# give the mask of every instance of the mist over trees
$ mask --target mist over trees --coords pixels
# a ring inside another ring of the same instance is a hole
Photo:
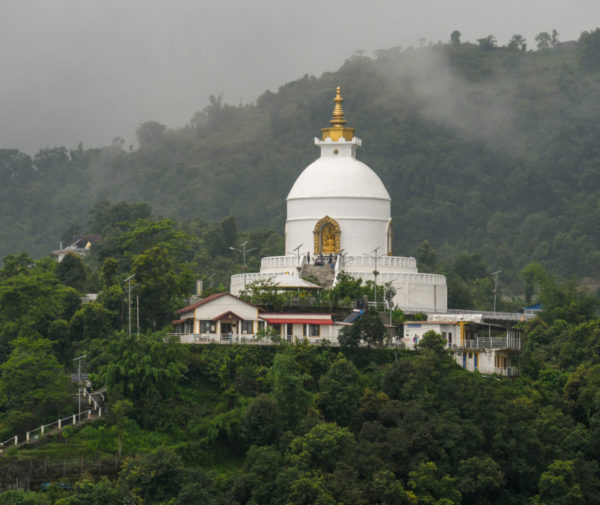
[[[596,277],[600,268],[599,151],[600,113],[597,98],[597,50],[598,30],[583,33],[577,44],[560,42],[557,31],[542,32],[531,42],[516,34],[506,46],[499,46],[493,35],[472,43],[463,41],[458,30],[449,35],[449,43],[416,48],[378,50],[373,58],[357,53],[336,71],[283,84],[276,92],[266,91],[254,105],[234,106],[213,95],[207,108],[194,114],[186,127],[171,129],[153,120],[138,126],[139,148],[129,152],[118,138],[108,148],[67,150],[61,147],[44,148],[32,157],[14,150],[0,150],[0,173],[4,183],[0,188],[0,255],[25,250],[38,257],[81,236],[88,210],[98,201],[149,202],[156,215],[183,220],[202,219],[209,223],[232,215],[242,231],[265,227],[280,233],[285,217],[285,196],[299,172],[319,154],[310,143],[330,118],[334,88],[341,84],[347,118],[365,143],[358,156],[379,174],[393,198],[394,254],[415,255],[420,244],[427,239],[444,261],[464,251],[480,254],[493,269],[502,269],[504,282],[518,283],[518,272],[533,259],[560,276]]]

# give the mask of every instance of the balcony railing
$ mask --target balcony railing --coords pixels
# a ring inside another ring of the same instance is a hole
[[[453,349],[502,349],[521,350],[521,343],[520,338],[513,336],[509,336],[507,337],[480,337],[470,340],[463,340],[462,342],[450,344],[449,347]]]

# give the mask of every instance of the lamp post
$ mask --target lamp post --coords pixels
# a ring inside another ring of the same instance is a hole
[[[494,306],[493,311],[495,315],[496,312],[496,308],[497,292],[498,274],[502,272],[503,271],[497,271],[495,272],[494,272],[490,275],[493,275],[495,280],[494,289]]]
[[[377,311],[377,277],[379,272],[377,270],[378,251],[380,248],[379,246],[372,251],[372,254],[366,254],[369,256],[374,258],[374,272],[373,270],[374,278],[374,298],[375,308]]]
[[[298,268],[300,265],[300,248],[304,245],[302,244],[301,244],[292,250],[297,253],[297,258],[298,258],[297,262],[298,264]]]
[[[77,361],[78,363],[78,376],[77,374],[78,380],[78,411],[77,415],[78,419],[79,419],[81,411],[81,360],[87,356],[88,355],[83,355],[73,359],[73,361]]]
[[[245,295],[246,289],[246,253],[251,251],[255,249],[254,248],[250,249],[246,249],[246,245],[248,244],[248,241],[243,242],[245,243],[240,244],[241,250],[237,248],[230,246],[229,248],[236,251],[240,252],[243,256],[243,291]]]
[[[137,274],[133,274],[123,281],[128,283],[128,327],[129,335],[131,335],[131,281],[135,276]]]
[[[344,248],[343,250],[342,248],[338,254],[338,260],[340,263],[340,271],[343,272],[345,271],[345,259],[347,255],[348,257],[348,252],[344,252]]]

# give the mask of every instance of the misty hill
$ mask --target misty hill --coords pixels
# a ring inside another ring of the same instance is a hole
[[[419,244],[427,239],[443,258],[462,251],[482,253],[488,264],[514,279],[522,266],[535,259],[560,275],[600,277],[600,148],[599,57],[600,31],[585,35],[577,44],[565,44],[534,52],[485,44],[440,45],[426,48],[380,50],[373,58],[355,54],[336,71],[317,77],[307,76],[281,86],[276,93],[267,91],[252,105],[232,106],[215,97],[182,128],[172,130],[156,122],[143,123],[138,129],[139,149],[127,152],[118,137],[110,147],[69,151],[61,147],[42,149],[32,158],[15,150],[0,150],[0,255],[23,250],[41,257],[85,228],[88,211],[99,199],[149,202],[156,214],[183,220],[199,218],[209,222],[232,214],[241,229],[268,227],[282,233],[285,216],[285,197],[297,175],[319,154],[312,141],[329,122],[336,85],[341,85],[348,124],[356,128],[364,143],[357,156],[380,175],[392,198],[396,255],[414,255]]]

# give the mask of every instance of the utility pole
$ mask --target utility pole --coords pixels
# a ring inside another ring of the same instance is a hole
[[[298,260],[297,261],[299,267],[300,265],[300,249],[303,245],[304,244],[300,244],[300,245],[296,247],[296,248],[292,250],[297,252],[297,256]]]
[[[129,335],[131,335],[131,281],[135,276],[135,274],[133,274],[123,281],[128,283],[128,327]]]
[[[78,382],[78,410],[77,417],[79,421],[80,419],[81,407],[81,360],[87,356],[88,355],[83,355],[73,359],[73,361],[77,361],[78,363],[78,376],[77,374]]]
[[[255,248],[250,249],[246,249],[246,245],[248,244],[248,241],[243,242],[245,243],[240,244],[241,250],[237,248],[233,247],[228,247],[232,250],[238,251],[238,252],[242,253],[243,257],[243,291],[245,295],[246,293],[246,253],[251,251],[255,249]]]
[[[493,275],[495,280],[494,289],[494,305],[493,309],[494,315],[496,312],[497,290],[498,276],[498,274],[502,272],[503,271],[497,271],[495,272],[494,272],[490,275]]]
[[[372,251],[372,254],[366,254],[374,258],[374,272],[373,270],[374,278],[374,296],[375,308],[377,311],[377,277],[379,273],[377,270],[378,252],[380,248],[379,246]]]

